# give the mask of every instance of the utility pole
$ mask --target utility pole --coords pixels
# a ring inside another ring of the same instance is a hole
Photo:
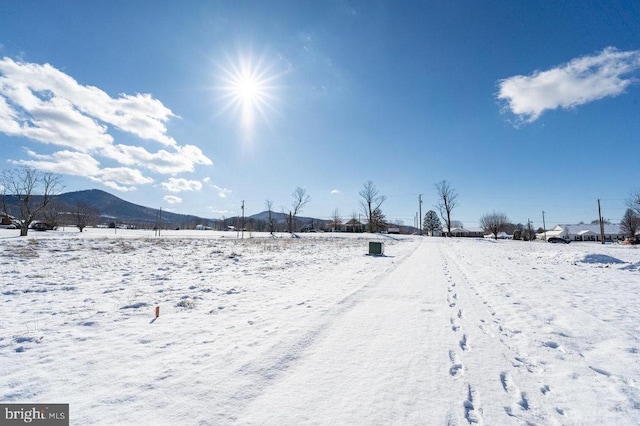
[[[244,210],[245,212],[244,200],[242,200],[242,207],[241,205],[242,213],[242,220],[241,224],[242,228],[241,230],[242,234],[242,240],[244,237],[245,219],[245,215]]]
[[[546,230],[545,216],[545,212],[543,211],[542,210],[543,226],[544,234],[544,238],[545,242],[547,241]]]
[[[422,206],[422,195],[424,194],[419,194],[419,208],[418,225],[419,231],[420,229],[419,235],[423,235],[422,218],[421,208]]]
[[[599,218],[600,230],[601,240],[601,244],[605,244],[604,226],[603,219],[601,214],[601,210],[600,199],[597,200],[598,204],[598,210]]]
[[[155,229],[156,227],[155,234],[156,236],[160,236],[160,226],[162,219],[162,208],[161,206],[157,213],[156,218],[156,224]]]
[[[528,217],[527,223],[528,235],[529,241],[532,241],[531,234],[532,236],[531,227],[531,222],[529,218]]]

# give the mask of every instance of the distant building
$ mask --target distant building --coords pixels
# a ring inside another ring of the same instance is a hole
[[[14,228],[19,226],[19,222],[15,217],[11,216],[4,212],[0,212],[0,228]]]
[[[480,238],[484,238],[484,230],[481,228],[463,228],[458,227],[454,228],[451,228],[451,237],[463,237]],[[446,230],[443,230],[443,234],[446,234]]]
[[[572,241],[601,241],[601,233],[599,224],[559,224],[552,229],[543,233],[537,234],[538,239],[548,239],[552,237],[559,237],[568,239]],[[604,224],[604,237],[605,241],[620,241],[624,240],[626,236],[620,224]]]
[[[497,238],[498,239],[513,239],[513,235],[510,235],[503,231],[502,231],[498,233]],[[484,238],[491,239],[496,239],[495,234],[493,233],[489,233],[491,234],[484,235]]]
[[[357,233],[365,232],[366,228],[365,224],[354,218],[341,225],[342,229],[346,232],[359,232]]]
[[[397,225],[391,224],[387,224],[387,227],[386,232],[390,234],[400,234],[400,227]]]
[[[10,225],[13,223],[11,217],[5,213],[4,212],[0,212],[0,225],[3,226]]]

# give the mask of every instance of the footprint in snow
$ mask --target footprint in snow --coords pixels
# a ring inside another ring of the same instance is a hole
[[[449,353],[449,357],[452,364],[449,371],[451,376],[455,377],[459,376],[463,374],[463,366],[457,354],[454,350],[450,350]]]

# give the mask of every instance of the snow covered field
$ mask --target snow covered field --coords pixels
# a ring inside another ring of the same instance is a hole
[[[15,237],[18,231],[0,230],[0,402],[70,403],[71,424],[166,424],[179,425],[409,424],[640,424],[640,247],[591,243],[554,244],[504,241],[360,235],[302,234],[297,238],[259,234],[237,241],[235,233],[168,231],[156,238],[152,231],[90,230],[86,232],[31,232],[27,239]],[[367,257],[368,241],[384,240],[386,257]],[[154,307],[160,306],[160,318],[154,319]]]

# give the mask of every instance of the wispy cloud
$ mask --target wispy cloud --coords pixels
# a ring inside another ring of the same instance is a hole
[[[627,75],[640,68],[640,51],[620,51],[610,47],[595,55],[576,58],[567,63],[545,71],[537,71],[528,76],[518,75],[500,81],[497,98],[505,103],[505,110],[515,115],[520,122],[531,123],[538,119],[544,111],[560,108],[568,109],[607,97],[621,95],[635,80]]]
[[[340,194],[340,191],[338,189],[334,189],[329,193],[334,194]]]
[[[232,191],[226,188],[223,188],[216,185],[212,185],[212,186],[217,192],[219,197],[222,198],[226,198],[228,194],[231,194],[232,192]]]
[[[195,191],[199,191],[202,187],[202,183],[198,181],[194,180],[189,180],[182,178],[169,178],[168,181],[161,183],[161,187],[168,191],[172,192]]]
[[[130,184],[144,184],[153,182],[152,178],[143,176],[141,169],[161,174],[174,174],[193,171],[196,165],[212,165],[211,161],[198,147],[191,145],[179,145],[167,132],[166,123],[177,115],[150,94],[121,94],[114,98],[99,88],[80,84],[73,78],[50,65],[18,62],[6,57],[0,60],[0,131],[10,136],[23,137],[37,142],[62,147],[60,151],[42,158],[33,149],[27,152],[33,159],[19,162],[61,173],[89,177],[115,189],[124,190],[134,189]],[[141,146],[117,144],[109,131],[114,130],[131,134],[145,141],[162,145],[163,149],[153,152]],[[101,169],[99,158],[115,161],[126,167]],[[85,173],[85,168],[90,168],[93,173]]]
[[[183,199],[179,197],[172,195],[168,195],[163,198],[165,202],[166,202],[169,204],[178,204],[182,203]]]

